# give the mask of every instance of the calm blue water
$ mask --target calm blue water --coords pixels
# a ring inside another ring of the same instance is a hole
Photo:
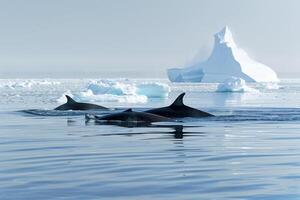
[[[116,102],[109,100],[96,103],[111,107],[134,107],[138,110],[167,105],[182,91],[188,92],[185,98],[186,104],[211,112],[219,117],[207,119],[187,119],[177,123],[162,123],[149,127],[130,128],[108,125],[96,125],[92,122],[86,124],[82,113],[65,112],[61,113],[43,110],[53,108],[60,104],[56,101],[69,89],[72,93],[83,91],[88,80],[50,80],[50,82],[60,82],[53,84],[13,85],[12,82],[24,82],[24,80],[0,80],[0,91],[0,199],[146,199],[206,199],[293,200],[300,199],[300,80],[283,80],[276,89],[258,85],[251,85],[259,91],[255,93],[219,93],[213,92],[216,86],[212,84],[170,84],[171,92],[168,99],[149,99],[147,103]],[[42,109],[36,112],[43,115],[30,115],[19,110]]]

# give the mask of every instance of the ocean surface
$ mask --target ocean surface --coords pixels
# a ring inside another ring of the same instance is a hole
[[[175,199],[194,200],[204,199],[265,200],[300,200],[300,79],[286,79],[277,84],[250,84],[252,91],[238,92],[216,92],[218,84],[172,84],[165,80],[140,80],[116,79],[112,80],[90,79],[0,79],[0,200],[13,199],[111,199],[130,200],[134,199],[153,200]],[[178,122],[156,123],[149,127],[125,127],[113,125],[101,125],[85,121],[84,112],[55,111],[51,110],[65,101],[64,95],[68,94],[81,101],[96,103],[114,109],[110,111],[90,111],[99,115],[120,111],[127,108],[137,110],[165,106],[171,103],[182,92],[186,92],[184,104],[213,113],[217,117],[197,119],[183,119]]]

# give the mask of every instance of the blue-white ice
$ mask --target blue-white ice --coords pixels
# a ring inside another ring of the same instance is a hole
[[[170,88],[167,83],[150,81],[139,81],[123,79],[119,79],[117,80],[91,80],[86,86],[86,88],[79,92],[73,94],[70,90],[66,91],[58,101],[61,102],[65,101],[64,96],[67,94],[80,101],[101,102],[106,102],[133,103],[139,104],[142,103],[146,103],[149,99],[154,98],[163,98],[161,99],[167,98],[170,91]]]
[[[261,63],[250,58],[246,52],[235,44],[232,34],[228,27],[226,26],[219,32],[214,35],[214,46],[211,54],[207,60],[203,62],[199,62],[199,61],[183,67],[184,68],[174,68],[168,69],[168,76],[171,82],[214,82],[216,83],[225,81],[229,78],[234,77],[242,79],[248,82],[279,82],[276,72],[271,68]],[[195,58],[195,60],[199,60],[199,58]]]
[[[216,92],[257,92],[259,91],[255,89],[250,87],[246,84],[245,80],[244,80],[240,78],[233,77],[226,79],[224,82],[219,84],[217,88]],[[275,86],[276,83],[272,83],[272,86]],[[268,84],[267,85],[268,87]]]

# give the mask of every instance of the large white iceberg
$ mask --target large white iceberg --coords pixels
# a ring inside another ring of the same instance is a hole
[[[168,76],[171,82],[223,82],[232,77],[240,78],[248,82],[277,82],[279,81],[276,74],[272,69],[265,65],[253,60],[249,57],[245,51],[237,47],[233,39],[232,34],[227,26],[219,32],[214,35],[215,41],[213,50],[210,56],[206,61],[198,63],[188,66],[184,68],[176,68],[168,69]]]

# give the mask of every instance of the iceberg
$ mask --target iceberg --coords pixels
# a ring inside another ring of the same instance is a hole
[[[146,82],[142,82],[144,83],[137,84],[137,94],[140,95],[144,95],[150,98],[167,98],[170,92],[171,92],[171,87],[166,84],[162,83]]]
[[[163,99],[167,98],[171,90],[170,85],[160,82],[137,82],[126,80],[95,80],[89,82],[84,90],[80,92],[74,94],[70,91],[66,91],[57,101],[61,103],[65,103],[65,95],[68,95],[78,101],[87,102],[108,102],[131,103],[139,103],[143,104],[148,102],[149,99]]]
[[[237,47],[232,36],[232,34],[228,27],[226,26],[219,32],[214,35],[214,46],[213,50],[211,54],[207,60],[203,62],[199,62],[188,66],[184,68],[174,68],[168,69],[168,77],[171,82],[193,82],[220,83],[224,82],[232,77],[240,78],[248,82],[279,82],[278,78],[275,72],[269,67],[250,58],[244,50]]]
[[[89,90],[94,94],[99,95],[104,94],[119,95],[117,96],[128,95],[141,95],[145,96],[149,98],[167,98],[169,93],[170,93],[170,86],[164,83],[154,82],[146,82],[136,83],[128,81],[117,81],[102,80],[98,81],[94,81],[89,84],[87,88]]]

